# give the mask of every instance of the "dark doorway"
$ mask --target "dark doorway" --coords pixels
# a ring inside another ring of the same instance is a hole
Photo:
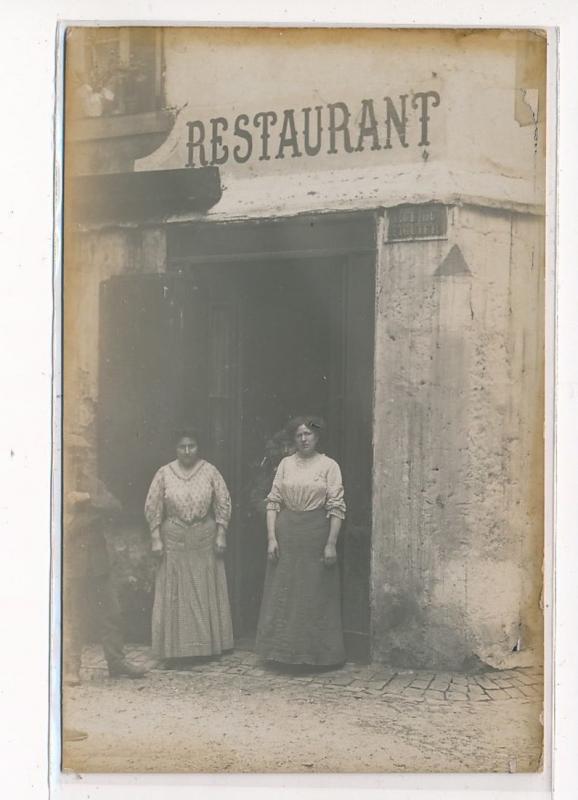
[[[206,431],[205,454],[223,473],[235,502],[227,556],[227,568],[236,638],[246,644],[254,638],[266,564],[266,532],[264,516],[255,509],[252,494],[267,440],[297,413],[321,414],[329,423],[325,451],[340,463],[344,477],[348,514],[339,545],[343,585],[343,620],[349,659],[368,660],[370,648],[370,573],[373,391],[374,255],[361,253],[318,254],[298,257],[259,254],[256,258],[235,258],[234,240],[229,257],[173,261],[174,272],[159,276],[130,276],[111,280],[103,287],[101,319],[106,329],[101,342],[101,417],[106,435],[101,438],[102,461],[120,482],[133,475],[123,492],[137,510],[154,469],[170,458],[165,445],[171,425],[186,418]],[[148,343],[148,352],[140,353],[141,342]]]
[[[292,261],[262,261],[255,264],[233,264],[192,267],[188,274],[203,295],[232,305],[230,319],[235,320],[236,364],[231,363],[231,372],[236,375],[235,402],[239,417],[234,423],[237,452],[228,451],[234,463],[228,465],[232,493],[235,500],[235,553],[231,569],[235,575],[231,581],[235,598],[234,616],[238,635],[250,640],[255,633],[265,571],[266,535],[265,518],[255,501],[260,489],[264,493],[262,464],[265,458],[267,441],[295,415],[305,413],[327,416],[331,414],[331,389],[335,386],[339,364],[340,321],[335,303],[339,284],[332,288],[331,280],[335,277],[334,264],[325,259]],[[327,454],[340,458],[339,438],[330,418]]]

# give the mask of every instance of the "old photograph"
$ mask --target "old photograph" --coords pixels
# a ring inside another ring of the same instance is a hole
[[[529,773],[542,770],[544,745],[544,458],[546,81],[547,33],[542,30],[112,26],[70,25],[64,34],[63,211],[61,630],[61,770],[79,773]]]

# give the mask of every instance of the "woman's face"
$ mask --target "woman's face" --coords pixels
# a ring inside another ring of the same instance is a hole
[[[308,455],[315,452],[319,437],[317,433],[305,425],[301,425],[295,432],[295,444],[298,452],[304,455]]]
[[[194,465],[198,459],[198,445],[194,438],[188,437],[182,437],[177,444],[177,458],[180,464],[185,467],[190,467]]]

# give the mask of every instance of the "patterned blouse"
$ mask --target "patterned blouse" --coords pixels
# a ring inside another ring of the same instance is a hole
[[[189,524],[203,519],[212,511],[217,524],[227,528],[231,515],[231,499],[225,482],[219,471],[213,465],[203,460],[199,460],[190,474],[184,473],[176,460],[160,468],[153,478],[145,503],[145,515],[151,531],[159,527],[164,519],[171,518]]]
[[[277,511],[283,507],[293,511],[307,511],[325,508],[328,516],[334,516],[344,520],[346,509],[341,471],[339,464],[324,454],[318,453],[306,459],[296,454],[284,458],[279,464],[268,500],[267,509]]]

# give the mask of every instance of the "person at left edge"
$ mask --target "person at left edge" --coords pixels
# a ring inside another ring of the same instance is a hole
[[[63,566],[63,682],[67,686],[78,686],[81,682],[80,672],[82,648],[86,638],[89,616],[92,609],[96,617],[99,637],[111,677],[142,678],[148,671],[130,663],[125,657],[120,604],[113,582],[105,535],[106,527],[115,524],[121,506],[118,501],[98,480],[90,493],[76,488],[65,495]]]

